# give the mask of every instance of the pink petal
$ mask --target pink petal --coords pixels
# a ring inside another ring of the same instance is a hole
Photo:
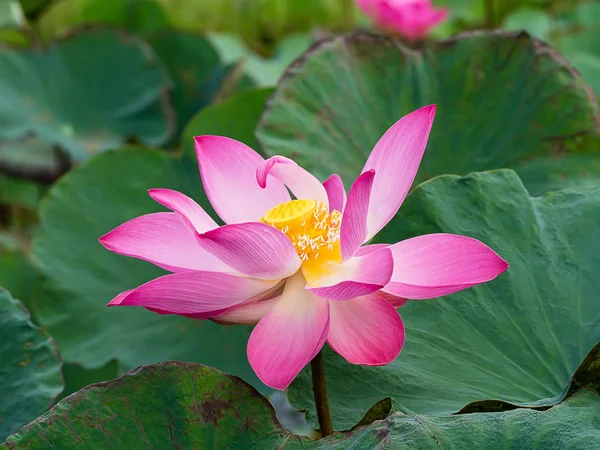
[[[403,117],[390,128],[381,138],[372,151],[363,169],[363,173],[371,169],[375,170],[376,174],[373,184],[369,209],[367,240],[374,236],[378,231],[386,225],[399,209],[411,186],[415,177],[428,140],[436,109],[435,104],[419,109]]]
[[[211,230],[218,227],[217,223],[191,198],[175,190],[155,188],[148,191],[151,198],[152,198],[160,204],[181,215],[192,229],[200,233]]]
[[[320,298],[333,301],[346,301],[358,297],[367,295],[377,291],[383,288],[383,284],[362,282],[356,281],[344,281],[335,285],[326,287],[314,288],[306,288],[309,290]]]
[[[282,293],[285,282],[283,280],[273,287],[250,298],[239,304],[232,307],[207,312],[186,314],[181,314],[182,316],[198,320],[209,319],[214,321],[223,325],[244,324],[256,324],[264,314],[268,312]],[[162,315],[173,314],[172,312],[148,307],[146,309]],[[127,291],[116,298],[110,304],[111,306],[115,305],[115,301],[132,291]]]
[[[388,284],[393,271],[393,260],[391,252],[387,247],[362,257],[354,257],[345,262],[336,264],[330,264],[322,277],[317,280],[307,277],[308,285],[307,289],[323,299],[343,301],[370,294],[382,288]]]
[[[326,339],[329,326],[329,303],[313,295],[304,289],[305,282],[301,274],[297,274],[288,280],[280,299],[266,316],[262,318],[253,331],[248,341],[248,357],[250,364],[262,382],[273,388],[283,390],[288,386],[299,372],[306,366],[322,347]]]
[[[389,246],[388,244],[373,244],[369,245],[366,245],[359,248],[355,254],[355,256],[364,256],[376,251],[380,250]]]
[[[301,261],[291,242],[287,236],[275,228],[259,222],[250,222],[238,224],[226,225],[203,234],[198,235],[198,240],[201,246],[207,251],[227,265],[249,276],[277,280],[291,276],[300,269]]]
[[[490,281],[508,269],[509,265],[491,249],[478,240],[464,236],[448,234],[430,234],[409,239],[390,246],[394,260],[394,269],[390,283],[385,287],[385,291],[397,296],[414,299],[424,299],[447,295],[478,284]]]
[[[108,303],[112,306],[116,306],[120,305],[124,298],[125,299],[132,291],[133,293],[133,289],[122,292],[123,293],[118,294],[112,301]]]
[[[408,301],[408,299],[400,297],[395,296],[382,290],[377,292],[377,295],[381,298],[389,303],[395,308],[399,308],[403,306],[405,306]]]
[[[288,187],[297,199],[311,199],[322,202],[328,206],[328,199],[326,190],[319,180],[292,160],[282,156],[273,156],[262,163],[258,168],[256,172],[256,179],[259,185],[264,188],[273,181],[266,176],[270,175],[278,180]]]
[[[372,169],[361,174],[355,181],[351,187],[348,196],[348,200],[342,218],[340,236],[342,257],[344,261],[353,256],[366,239],[367,233],[367,220],[369,208],[369,202],[375,173]]]
[[[169,310],[164,310],[156,308],[151,307],[147,307],[141,306],[152,312],[156,313],[160,315],[180,315],[189,318],[199,320],[206,320],[223,313],[227,311],[232,308],[223,308],[218,310],[199,313],[195,313],[183,314],[176,313]],[[113,299],[107,306],[122,306],[119,304],[115,304]],[[129,306],[128,304],[123,306]]]
[[[197,242],[193,231],[188,228],[181,217],[175,213],[162,212],[145,215],[132,219],[119,226],[99,239],[100,243],[109,250],[116,253],[149,261],[167,270],[175,272],[186,270],[211,270],[232,272],[233,270],[204,250]]]
[[[209,201],[222,220],[227,223],[237,223],[257,220],[273,207],[281,203],[289,201],[290,197],[283,183],[276,179],[269,179],[269,187],[263,189],[256,183],[256,170],[265,161],[261,156],[243,143],[228,138],[217,136],[198,136],[194,138],[202,182]]]
[[[273,307],[280,299],[280,297],[277,297],[258,302],[248,302],[229,309],[225,312],[217,316],[211,317],[211,320],[224,325],[253,325],[259,322]]]
[[[163,276],[146,283],[131,291],[125,297],[122,293],[107,305],[110,306],[142,306],[164,314],[200,314],[223,310],[239,304],[276,286],[276,282],[236,276],[218,272],[188,271]]]
[[[389,364],[397,357],[403,347],[404,339],[404,328],[402,320],[394,307],[376,293],[343,302],[330,302],[330,327],[327,340],[332,348],[349,362],[355,364],[374,366]]]
[[[336,174],[332,174],[323,184],[326,191],[328,197],[329,207],[330,212],[336,210],[340,212],[344,211],[346,200],[346,194],[344,186],[342,180],[340,176]]]

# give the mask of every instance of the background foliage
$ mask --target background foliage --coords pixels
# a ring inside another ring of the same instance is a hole
[[[154,447],[209,448],[484,448],[593,448],[600,439],[600,310],[596,275],[600,267],[600,153],[598,101],[600,90],[599,0],[440,0],[433,3],[450,9],[450,17],[424,42],[415,43],[381,33],[347,0],[0,0],[0,287],[0,372],[0,434],[1,448],[129,448],[142,441]],[[383,243],[431,232],[452,232],[480,238],[510,262],[512,269],[494,282],[440,299],[410,302],[400,310],[407,329],[406,347],[390,366],[371,368],[351,366],[329,349],[324,352],[335,429],[349,431],[316,441],[303,436],[318,437],[308,369],[303,371],[287,392],[293,406],[275,399],[249,368],[245,352],[250,327],[228,327],[130,308],[110,309],[104,306],[113,296],[163,273],[151,264],[111,254],[96,239],[132,216],[163,210],[146,195],[149,188],[162,187],[184,191],[213,215],[200,181],[191,137],[203,134],[227,135],[267,155],[282,154],[293,158],[322,179],[339,172],[348,188],[379,136],[402,115],[428,103],[438,104],[436,120],[418,178],[400,213],[377,238]]]

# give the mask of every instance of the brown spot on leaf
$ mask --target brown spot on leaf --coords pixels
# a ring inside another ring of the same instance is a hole
[[[217,398],[212,399],[198,405],[198,411],[202,418],[205,423],[211,424],[218,427],[218,420],[225,416],[226,411],[230,409],[232,406],[231,402]]]
[[[28,365],[31,361],[31,358],[28,356],[23,360],[18,363],[18,364],[20,367],[24,367]]]

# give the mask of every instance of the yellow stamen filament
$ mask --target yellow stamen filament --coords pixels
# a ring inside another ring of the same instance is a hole
[[[339,240],[341,221],[341,213],[335,210],[330,213],[327,206],[320,201],[300,199],[280,204],[268,211],[260,221],[276,228],[286,234],[294,246],[302,262],[313,260],[319,260],[320,262],[341,261],[341,253]]]

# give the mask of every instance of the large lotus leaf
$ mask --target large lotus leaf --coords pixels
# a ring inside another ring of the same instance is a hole
[[[548,47],[526,35],[501,32],[477,32],[460,36],[440,43],[431,42],[422,50],[408,49],[394,39],[360,33],[332,39],[312,48],[288,70],[271,100],[257,131],[258,138],[268,155],[279,154],[291,157],[323,180],[333,172],[339,173],[347,185],[359,174],[370,151],[384,132],[402,116],[431,102],[438,105],[436,118],[417,181],[447,173],[465,174],[471,171],[516,166],[522,159],[538,154],[547,154],[562,150],[587,149],[592,141],[596,142],[596,103],[582,79]]]
[[[41,450],[58,448],[79,449],[131,448],[234,449],[354,449],[361,450],[384,449],[483,449],[490,450],[508,448],[591,448],[600,438],[600,399],[595,391],[581,390],[562,404],[544,412],[522,409],[506,412],[431,417],[397,413],[384,420],[318,441],[310,440],[285,431],[276,420],[274,412],[266,400],[244,382],[209,367],[174,362],[140,368],[116,380],[87,387],[60,403],[47,414],[39,418],[8,438],[0,449],[33,448]]]
[[[120,292],[132,288],[161,275],[164,271],[146,262],[114,254],[103,248],[98,241],[99,237],[129,219],[143,214],[165,210],[148,197],[147,190],[156,187],[176,189],[196,199],[207,211],[212,211],[204,195],[196,162],[190,159],[181,160],[160,152],[144,149],[124,149],[99,155],[60,179],[40,205],[40,230],[34,237],[32,254],[48,281],[44,290],[36,300],[36,312],[43,326],[55,337],[65,361],[78,363],[87,368],[97,368],[112,359],[118,359],[125,370],[144,364],[173,359],[206,363],[243,377],[257,386],[262,386],[250,368],[246,356],[247,327],[225,327],[206,321],[198,321],[172,315],[161,316],[140,308],[107,308],[105,304]]]
[[[0,141],[0,146],[7,146],[33,133],[48,144],[48,152],[52,151],[51,143],[65,149],[75,161],[82,160],[97,152],[116,147],[133,138],[150,145],[156,145],[165,141],[173,131],[173,119],[165,95],[170,83],[169,77],[147,44],[139,39],[111,29],[85,29],[50,44],[45,48],[19,49],[4,49],[0,55],[0,89],[3,93],[0,99]],[[11,163],[10,157],[5,157],[0,162]],[[14,151],[19,151],[18,146],[13,144]],[[37,164],[37,156],[32,164]]]
[[[151,36],[149,41],[159,58],[164,62],[175,82],[171,94],[173,104],[177,117],[177,132],[180,133],[185,125],[194,114],[211,103],[219,96],[233,90],[244,73],[234,64],[224,65],[213,47],[205,37],[194,33],[168,29],[159,32]]]
[[[7,440],[4,448],[52,448],[47,443],[58,448],[80,449],[110,448],[140,448],[140,444],[148,448],[215,449],[274,448],[292,437],[276,421],[274,413],[266,399],[239,378],[228,376],[210,367],[178,362],[169,362],[137,369],[114,381],[93,385],[62,401],[47,414]]]
[[[64,387],[61,375],[61,362],[54,342],[44,331],[32,323],[27,311],[19,301],[12,298],[9,292],[0,287],[0,440],[35,418],[52,405],[54,399]]]
[[[552,192],[538,198],[530,196],[515,173],[508,170],[472,174],[466,177],[442,176],[421,184],[406,199],[399,213],[376,238],[378,242],[392,243],[418,235],[443,232],[467,235],[481,240],[499,253],[512,267],[494,281],[442,298],[411,302],[399,310],[406,327],[405,347],[393,364],[381,367],[353,366],[331,351],[325,352],[326,374],[329,381],[329,397],[336,428],[343,429],[355,424],[376,401],[389,397],[417,413],[445,413],[458,411],[469,402],[494,399],[521,405],[554,405],[564,397],[573,374],[589,352],[600,339],[600,304],[598,295],[597,274],[600,269],[600,186]],[[310,371],[304,370],[288,391],[293,406],[313,411]]]
[[[306,447],[345,449],[351,448],[362,450],[378,449],[433,450],[447,449],[452,450],[477,449],[493,450],[512,449],[568,449],[595,450],[600,439],[600,398],[596,392],[591,390],[582,390],[560,404],[544,412],[528,409],[520,409],[499,413],[479,413],[449,416],[445,415],[430,416],[396,413],[388,418],[343,434],[339,433],[323,441],[304,443]]]

